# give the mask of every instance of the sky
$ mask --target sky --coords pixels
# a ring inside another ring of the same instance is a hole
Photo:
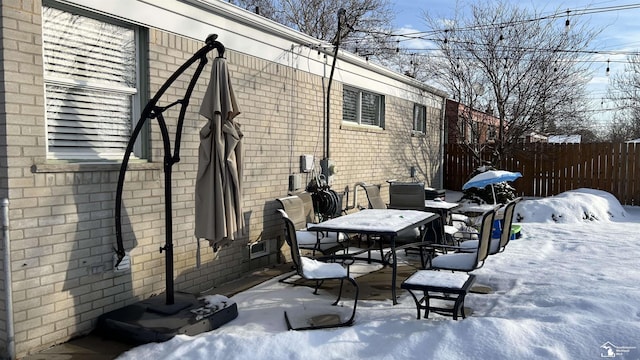
[[[195,336],[179,335],[166,342],[142,345],[121,354],[118,360],[273,359],[305,360],[350,359],[449,359],[453,360],[494,359],[595,359],[610,358],[634,360],[640,358],[640,277],[638,269],[640,250],[640,207],[622,206],[610,193],[589,189],[580,189],[541,199],[525,199],[516,206],[516,217],[522,227],[522,237],[511,241],[502,253],[490,256],[482,268],[474,271],[478,282],[492,287],[492,294],[468,294],[464,305],[474,310],[471,316],[457,321],[435,314],[428,319],[416,319],[415,305],[407,293],[401,290],[398,304],[394,306],[390,300],[359,300],[354,326],[324,330],[287,331],[283,314],[285,310],[294,316],[302,316],[324,306],[344,316],[349,313],[350,299],[342,299],[343,308],[327,306],[335,298],[328,294],[313,295],[310,287],[282,284],[275,278],[231,297],[238,307],[238,317],[215,330]],[[356,277],[377,268],[362,261],[351,266],[351,274]],[[459,200],[460,194],[447,192],[447,201]],[[400,261],[408,260],[399,252]]]
[[[589,86],[590,99],[595,121],[604,122],[611,118],[611,112],[606,110],[613,108],[612,104],[605,99],[607,92],[607,85],[614,74],[624,71],[624,64],[626,60],[626,52],[640,50],[640,7],[614,11],[599,11],[586,15],[579,15],[577,20],[588,25],[593,28],[602,30],[592,45],[592,49],[607,53],[593,55],[591,67],[593,74],[593,78]],[[423,19],[426,11],[432,16],[452,17],[455,11],[457,0],[434,0],[426,1],[404,0],[391,0],[396,16],[394,24],[399,29],[406,31],[416,30],[421,31],[429,30]],[[580,10],[613,8],[625,5],[640,5],[639,1],[630,0],[626,1],[612,0],[580,0],[558,1],[554,0],[540,1],[530,1],[507,0],[507,1],[544,13],[554,13],[557,9],[569,10],[576,15]],[[474,3],[478,0],[466,0],[458,2],[462,4]],[[612,51],[625,52],[625,54],[613,54]],[[606,71],[608,66],[610,70],[608,76]]]

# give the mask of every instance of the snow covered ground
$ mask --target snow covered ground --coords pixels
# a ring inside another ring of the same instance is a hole
[[[230,298],[238,304],[239,317],[218,329],[194,337],[179,335],[164,343],[139,346],[121,355],[119,360],[162,359],[490,359],[593,359],[599,358],[640,359],[640,207],[624,207],[608,193],[587,189],[580,189],[549,198],[522,201],[516,208],[517,218],[522,227],[522,238],[511,241],[504,252],[490,257],[482,268],[473,272],[480,283],[491,286],[495,291],[490,294],[468,294],[465,305],[474,310],[472,317],[457,321],[436,314],[427,319],[417,320],[413,300],[403,291],[398,305],[383,301],[363,300],[359,302],[355,325],[350,327],[309,331],[287,331],[282,311],[304,311],[332,301],[333,297],[313,296],[309,287],[285,285],[273,279]]]

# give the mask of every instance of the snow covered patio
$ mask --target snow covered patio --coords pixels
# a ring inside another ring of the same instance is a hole
[[[233,296],[239,310],[238,318],[216,330],[193,337],[180,335],[164,343],[139,346],[121,355],[118,359],[304,359],[368,358],[373,359],[487,359],[586,359],[608,357],[635,359],[640,355],[640,297],[638,264],[640,255],[640,207],[623,207],[607,193],[583,189],[540,200],[523,202],[516,209],[521,218],[523,238],[511,241],[504,253],[489,257],[484,267],[474,272],[478,282],[493,287],[492,294],[468,294],[465,304],[475,312],[469,318],[457,321],[434,314],[428,319],[417,320],[413,301],[406,292],[400,292],[399,305],[393,306],[390,300],[363,299],[359,302],[355,325],[347,328],[311,331],[287,331],[283,316],[284,309],[313,309],[329,302],[333,294],[314,296],[310,287],[281,284],[276,277]]]

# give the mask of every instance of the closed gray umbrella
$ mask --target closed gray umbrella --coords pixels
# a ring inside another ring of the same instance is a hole
[[[209,240],[210,244],[215,249],[226,244],[235,239],[245,226],[241,208],[242,198],[242,165],[243,161],[242,142],[243,135],[239,125],[234,119],[240,112],[237,106],[225,59],[218,56],[213,62],[212,73],[200,110],[200,114],[207,118],[209,122],[200,130],[200,140],[198,170],[195,193],[195,237]]]

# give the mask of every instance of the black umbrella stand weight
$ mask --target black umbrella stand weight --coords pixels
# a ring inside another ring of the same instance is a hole
[[[159,250],[165,254],[166,280],[165,297],[156,296],[101,315],[98,320],[97,331],[107,336],[135,343],[143,343],[165,341],[178,334],[194,335],[214,329],[237,317],[237,308],[235,303],[214,312],[192,294],[181,293],[175,294],[173,273],[172,194],[171,188],[172,176],[172,166],[180,161],[180,143],[184,119],[194,87],[208,61],[207,56],[211,50],[217,50],[219,58],[224,56],[225,48],[217,39],[217,34],[208,36],[204,46],[170,76],[145,107],[137,124],[133,130],[121,164],[116,191],[115,220],[117,247],[115,251],[116,261],[113,268],[117,268],[126,256],[122,235],[122,199],[125,176],[134,145],[146,121],[150,119],[157,119],[162,138],[164,154],[163,161],[165,196],[165,244]],[[197,61],[197,65],[182,98],[164,106],[159,106],[158,101],[178,78]],[[164,117],[164,112],[179,105],[179,114],[177,122],[173,155],[172,155],[168,129]]]

